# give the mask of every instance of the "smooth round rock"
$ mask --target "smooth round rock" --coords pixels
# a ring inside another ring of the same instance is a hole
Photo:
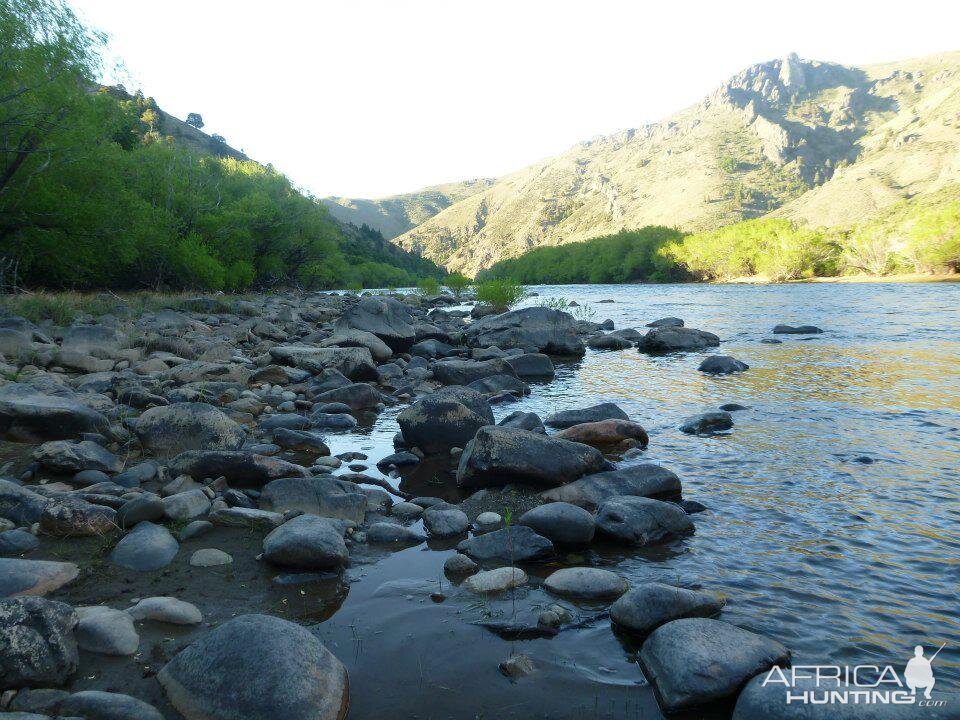
[[[538,534],[550,540],[556,545],[577,547],[587,545],[592,541],[595,533],[595,522],[593,514],[581,507],[567,502],[552,502],[529,510],[519,518],[518,523],[531,528]]]
[[[158,596],[143,599],[126,611],[135,621],[149,620],[179,625],[192,625],[199,624],[203,619],[202,613],[195,605],[173,597]]]
[[[469,577],[464,581],[463,586],[475,593],[482,594],[490,594],[497,593],[526,584],[528,579],[526,573],[518,568],[510,567],[503,567],[491,570],[479,572]]]
[[[564,597],[581,600],[596,601],[608,601],[617,599],[629,589],[629,585],[626,580],[614,572],[598,568],[586,567],[563,568],[554,572],[545,580],[544,585],[549,592]]]
[[[96,606],[92,607],[76,608],[79,620],[75,629],[75,635],[80,649],[99,654],[118,656],[126,656],[134,654],[138,649],[140,641],[131,617],[125,612],[107,607]]]
[[[110,555],[111,562],[125,568],[142,572],[155,571],[167,566],[179,552],[179,545],[176,540],[166,528],[147,521],[138,523],[117,545]]]
[[[206,548],[195,551],[192,555],[189,562],[192,567],[213,567],[231,564],[233,560],[229,554],[221,550],[214,548]]]

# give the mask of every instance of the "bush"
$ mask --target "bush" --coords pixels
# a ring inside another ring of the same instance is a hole
[[[508,279],[496,279],[481,283],[477,287],[477,301],[493,306],[496,310],[501,312],[505,311],[522,300],[525,295],[524,287]]]
[[[419,293],[424,296],[434,296],[439,294],[440,290],[440,285],[438,280],[433,277],[426,277],[421,279],[417,283],[417,289]]]
[[[452,273],[445,278],[444,283],[450,290],[453,294],[455,298],[459,299],[471,283],[470,279],[459,273]]]

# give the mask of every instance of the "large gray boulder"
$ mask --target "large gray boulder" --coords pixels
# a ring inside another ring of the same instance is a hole
[[[654,688],[663,710],[669,713],[692,709],[731,698],[753,677],[777,665],[784,667],[790,660],[790,651],[777,641],[717,620],[701,618],[688,618],[669,622],[655,630],[643,644],[640,654],[641,664],[645,675]]]
[[[150,408],[131,423],[145,450],[158,455],[175,455],[188,450],[238,450],[244,442],[246,435],[242,428],[221,410],[207,403],[189,402]]]
[[[122,467],[122,460],[101,445],[91,441],[80,441],[57,440],[43,443],[33,452],[33,459],[46,469],[54,473],[71,474],[87,470],[93,470],[109,473],[118,472]]]
[[[455,506],[443,502],[426,509],[423,513],[423,524],[432,537],[445,538],[454,537],[465,534],[471,525],[468,516]]]
[[[116,512],[110,507],[87,502],[77,497],[60,497],[44,506],[39,522],[41,531],[49,535],[64,537],[81,537],[107,534],[117,529]]]
[[[330,521],[315,515],[304,514],[294,518],[281,525],[269,533],[263,540],[264,559],[277,565],[302,569],[325,570],[335,570],[347,564],[348,553],[340,530]]]
[[[435,362],[432,366],[434,379],[445,385],[452,385],[465,386],[478,380],[497,375],[505,375],[516,377],[514,370],[505,360],[497,358],[482,361],[459,359],[452,359]]]
[[[245,615],[228,621],[191,644],[177,655],[156,676],[174,707],[188,720],[342,720],[346,715],[349,703],[347,671],[314,634],[297,624],[275,617],[263,615]]]
[[[354,329],[371,333],[377,336],[395,352],[404,352],[412,346],[416,338],[416,334],[411,313],[407,306],[391,298],[369,297],[363,299],[356,305],[346,310],[336,324],[335,328],[337,332]]]
[[[194,478],[215,477],[225,476],[232,487],[251,488],[260,487],[272,480],[285,477],[307,477],[311,474],[306,468],[277,458],[244,451],[210,451],[188,451],[176,456],[170,464],[169,471],[172,476],[189,475]]]
[[[651,329],[637,342],[638,352],[650,354],[663,354],[675,352],[693,351],[702,350],[719,345],[720,341],[718,336],[712,333],[693,328],[664,326]]]
[[[524,353],[524,354],[505,357],[504,359],[514,371],[519,378],[548,378],[555,376],[555,367],[551,359],[548,355],[541,353]]]
[[[658,627],[673,620],[691,617],[712,617],[718,614],[726,602],[720,593],[696,591],[655,582],[648,582],[633,588],[610,607],[610,618],[616,626],[626,631],[640,635],[646,635]]]
[[[750,366],[745,363],[730,356],[718,355],[713,355],[704,359],[698,368],[700,372],[716,375],[731,374],[748,370]]]
[[[41,596],[50,593],[75,579],[79,573],[79,568],[75,563],[13,558],[0,558],[0,597],[33,596]]]
[[[319,342],[320,347],[359,347],[366,348],[376,362],[386,362],[392,357],[393,353],[390,347],[382,340],[372,333],[355,329],[339,329],[331,336]]]
[[[596,521],[597,531],[614,540],[632,546],[642,546],[690,534],[694,531],[694,525],[685,511],[676,504],[639,496],[615,496],[603,502],[597,510]]]
[[[554,545],[547,539],[534,532],[531,528],[522,525],[509,527],[469,538],[458,544],[457,550],[477,561],[484,562],[529,562],[547,560],[555,555]]]
[[[527,352],[557,355],[584,355],[585,348],[577,332],[573,317],[565,312],[544,307],[528,307],[497,315],[489,315],[474,322],[466,328],[466,336],[469,344],[474,347],[488,347],[494,345],[502,349],[520,348]]]
[[[592,447],[523,430],[488,425],[480,429],[463,451],[456,476],[458,486],[469,488],[499,486],[518,481],[537,485],[556,486],[570,482],[584,475],[606,469],[609,465],[600,452]]]
[[[629,584],[618,574],[606,569],[590,567],[572,567],[557,570],[547,577],[544,583],[544,587],[553,594],[577,600],[593,602],[601,602],[615,600],[624,594],[629,588]]]
[[[29,386],[16,383],[9,383],[0,388],[0,438],[20,442],[41,442],[49,440],[74,438],[85,432],[96,433],[106,433],[109,427],[109,421],[104,415],[69,397],[44,394]]]
[[[494,424],[494,417],[488,401],[477,391],[460,386],[451,386],[421,398],[403,410],[398,417],[398,424],[408,447],[417,447],[427,454],[445,453],[454,447],[463,448],[474,436],[481,427]]]
[[[8,519],[19,525],[29,525],[39,521],[42,511],[51,500],[27,488],[7,480],[0,479],[0,518]]]
[[[540,497],[545,502],[566,502],[593,511],[607,499],[617,496],[636,496],[666,499],[678,498],[681,493],[681,482],[678,476],[668,469],[653,463],[643,463],[636,465],[586,476],[576,481],[541,493]]]
[[[383,400],[379,392],[369,384],[363,383],[356,383],[333,389],[318,394],[313,398],[317,404],[332,403],[341,403],[353,410],[360,410],[376,408]]]
[[[545,435],[546,431],[543,422],[537,414],[531,412],[515,411],[504,417],[498,424],[501,427],[525,430]]]
[[[0,690],[60,686],[77,670],[78,654],[74,631],[78,618],[72,607],[64,603],[40,598],[0,599]]]
[[[78,646],[81,650],[98,654],[116,656],[130,656],[138,650],[140,640],[131,616],[125,612],[104,606],[94,606],[77,608],[78,622],[75,628],[75,635]]]
[[[561,411],[549,415],[544,421],[544,425],[557,429],[566,429],[576,425],[613,419],[618,420],[628,421],[629,417],[621,408],[614,403],[607,402],[584,408]]]
[[[327,371],[334,370],[353,380],[376,379],[376,365],[369,349],[357,346],[347,347],[319,347],[312,345],[281,345],[269,349],[271,357],[279,362],[286,362],[312,374],[319,374]]]
[[[258,502],[260,509],[279,513],[298,511],[315,515],[346,520],[359,524],[363,522],[367,501],[366,496],[356,484],[329,477],[299,477],[273,480],[263,487]]]
[[[179,549],[179,544],[166,527],[144,520],[138,524],[119,542],[110,555],[111,562],[119,566],[132,570],[144,572],[159,570],[172,562]]]
[[[586,546],[592,541],[595,531],[595,520],[591,513],[579,506],[563,502],[552,502],[529,510],[519,518],[518,523],[529,527],[558,546]]]

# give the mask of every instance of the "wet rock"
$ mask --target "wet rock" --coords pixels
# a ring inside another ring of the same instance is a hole
[[[500,374],[490,376],[471,382],[467,387],[488,396],[507,392],[519,397],[530,393],[530,387],[525,383],[512,375]]]
[[[712,411],[689,417],[684,419],[679,427],[681,431],[688,434],[706,434],[723,431],[733,427],[733,420],[731,414],[725,411]]]
[[[585,349],[577,333],[573,317],[565,312],[544,307],[528,307],[497,315],[490,315],[477,320],[467,327],[466,336],[469,344],[474,347],[486,347],[495,345],[503,349],[519,348],[531,353],[545,353],[553,355],[584,355]]]
[[[44,506],[39,522],[41,531],[49,535],[68,537],[88,536],[105,534],[117,529],[116,512],[108,507],[93,504],[77,498],[63,497]]]
[[[399,302],[391,298],[380,298],[368,297],[363,299],[355,306],[346,310],[334,326],[338,332],[351,329],[364,331],[374,334],[390,347],[395,352],[404,352],[412,346],[416,338],[416,333],[412,323],[412,316],[409,309]]]
[[[177,456],[171,463],[169,469],[171,474],[176,475],[186,474],[195,477],[225,477],[231,486],[240,488],[253,487],[260,487],[272,480],[287,477],[309,477],[309,472],[306,468],[280,459],[242,451],[188,451]]]
[[[357,421],[351,414],[339,413],[332,414],[331,413],[313,413],[311,417],[312,424],[318,428],[337,429],[350,429],[358,425]]]
[[[646,327],[654,328],[661,327],[684,327],[684,322],[682,319],[674,317],[665,317],[647,324]]]
[[[498,424],[501,427],[524,430],[542,434],[546,433],[545,427],[539,416],[534,413],[519,411],[514,411],[502,419]]]
[[[539,535],[527,526],[512,526],[503,529],[470,538],[461,542],[457,547],[458,552],[464,553],[476,561],[485,562],[497,561],[506,562],[528,562],[548,559],[554,555],[554,546],[549,540]]]
[[[427,454],[447,453],[453,447],[462,447],[473,438],[480,428],[494,423],[494,417],[488,401],[478,392],[464,387],[448,387],[421,398],[403,410],[397,418],[404,441],[410,447],[418,447]]]
[[[367,541],[372,544],[408,546],[420,544],[426,540],[426,536],[412,529],[395,523],[385,522],[378,522],[370,525],[366,531]]]
[[[419,518],[424,513],[424,508],[411,502],[400,502],[392,505],[391,510],[391,514],[403,520],[411,520]]]
[[[603,334],[594,336],[588,339],[587,346],[592,349],[603,350],[621,350],[629,348],[633,346],[632,342],[620,336],[612,334]]]
[[[458,360],[446,360],[434,363],[432,367],[434,379],[444,385],[466,386],[475,381],[497,375],[515,376],[515,372],[509,364],[503,359],[492,359],[484,361],[468,360]]]
[[[772,332],[775,334],[817,334],[824,333],[822,329],[816,326],[810,325],[792,326],[784,324],[779,324],[774,327]]]
[[[263,540],[264,558],[271,563],[287,567],[318,570],[334,570],[345,565],[348,559],[348,553],[341,532],[328,520],[312,515],[301,515],[290,520],[272,531]]]
[[[555,366],[551,359],[548,355],[541,353],[524,353],[524,354],[509,356],[504,358],[507,363],[514,371],[517,377],[522,378],[552,378],[555,374]]]
[[[402,451],[386,456],[377,462],[377,467],[389,469],[391,466],[400,467],[415,465],[421,463],[421,458],[412,452]]]
[[[614,540],[631,546],[641,546],[689,534],[694,531],[694,525],[685,512],[675,504],[649,498],[633,496],[615,496],[603,502],[598,508],[596,518],[597,531]]]
[[[629,588],[627,581],[617,574],[611,571],[599,568],[586,567],[562,568],[554,572],[544,581],[544,587],[553,594],[573,599],[598,602],[615,600],[625,593]]]
[[[648,444],[648,434],[640,424],[626,420],[603,420],[601,421],[583,423],[569,427],[557,433],[554,437],[581,443],[597,447],[605,447],[618,445],[626,441],[633,441],[638,447],[645,448]]]
[[[90,441],[77,442],[62,440],[45,442],[33,452],[33,458],[45,468],[56,473],[76,473],[86,470],[97,470],[103,472],[118,472],[122,466],[122,460],[97,443]]]
[[[77,668],[78,655],[74,632],[77,616],[73,609],[65,603],[32,597],[28,598],[0,599],[0,690],[15,688],[32,688],[64,685]]]
[[[330,456],[330,450],[323,437],[320,433],[282,428],[278,428],[272,431],[273,441],[282,448],[314,458],[319,457]]]
[[[246,435],[242,428],[221,410],[207,403],[195,402],[184,402],[148,409],[130,424],[146,450],[157,455],[174,455],[190,450],[238,450],[244,442]]]
[[[698,368],[700,372],[717,375],[724,374],[730,374],[745,371],[749,369],[749,365],[730,356],[715,355],[710,356],[703,360]]]
[[[457,354],[459,351],[454,347],[444,342],[434,339],[427,339],[416,343],[411,347],[409,351],[411,355],[431,359],[435,359],[447,357]]]
[[[375,361],[381,363],[390,359],[393,355],[391,348],[382,340],[372,333],[355,329],[339,329],[330,337],[323,340],[319,343],[320,347],[362,347],[367,349]]]
[[[179,625],[195,625],[201,623],[203,619],[202,614],[198,608],[190,603],[173,597],[157,596],[142,599],[126,611],[134,620],[139,621],[147,620]]]
[[[521,654],[513,654],[508,658],[499,664],[499,669],[502,674],[511,679],[514,680],[528,676],[535,672],[535,667],[532,660],[527,655]]]
[[[692,328],[680,327],[659,327],[652,329],[637,342],[638,350],[643,353],[656,354],[702,350],[719,345],[719,337],[712,333]]]
[[[61,717],[78,717],[87,720],[163,720],[162,714],[151,705],[131,696],[110,692],[91,690],[86,690],[69,695],[57,708]]]
[[[471,525],[468,516],[456,507],[445,503],[427,508],[423,514],[424,525],[431,536],[440,538],[455,537],[466,533]]]
[[[132,618],[125,612],[102,606],[77,608],[78,622],[75,628],[75,635],[79,649],[98,654],[117,656],[126,656],[134,654],[139,646],[139,637],[134,626]]]
[[[109,421],[104,415],[69,397],[57,395],[46,395],[24,384],[9,383],[0,388],[0,438],[22,442],[39,442],[77,437],[82,433],[105,433],[109,427]]]
[[[176,493],[162,499],[165,515],[172,520],[177,521],[191,520],[206,513],[210,509],[211,503],[204,490],[198,488],[189,491]]]
[[[192,567],[206,568],[223,566],[232,564],[233,560],[229,554],[221,550],[214,548],[203,548],[195,551],[191,556],[189,563]]]
[[[592,541],[595,531],[595,522],[592,514],[579,506],[564,502],[552,502],[529,510],[519,518],[518,523],[531,528],[538,534],[550,540],[554,545],[579,547],[587,545]]]
[[[113,550],[110,557],[112,563],[128,569],[143,572],[155,571],[167,566],[180,550],[176,540],[165,527],[144,520],[135,526],[117,545]]]
[[[288,362],[311,374],[319,374],[325,371],[334,370],[351,380],[368,380],[376,378],[376,366],[369,350],[362,347],[326,347],[285,345],[272,347],[269,351],[272,357],[282,362]]]
[[[74,563],[13,558],[0,558],[0,598],[19,596],[41,596],[50,593],[75,579],[79,573],[79,568]]]
[[[355,484],[328,477],[311,477],[307,478],[284,478],[272,481],[264,487],[258,500],[259,509],[280,513],[296,510],[321,516],[348,520],[358,524],[363,523],[367,502],[366,496]]]
[[[599,451],[589,446],[522,430],[488,425],[480,429],[463,450],[456,475],[459,487],[472,488],[500,486],[516,481],[552,486],[565,484],[587,474],[605,469],[610,466]]]
[[[720,406],[719,409],[728,412],[732,412],[750,409],[746,406],[742,405],[738,403],[727,403]]]
[[[492,511],[488,511],[479,514],[475,521],[475,526],[479,532],[486,532],[499,527],[503,522],[503,518],[498,514]]]
[[[460,577],[471,574],[477,571],[478,566],[472,559],[465,555],[457,553],[448,557],[444,563],[444,572],[449,575],[456,577]]]
[[[589,407],[557,412],[547,417],[544,422],[546,426],[558,429],[566,429],[580,424],[597,422],[607,420],[616,420],[629,421],[627,414],[614,403],[603,403]]]
[[[644,673],[655,689],[662,709],[668,713],[702,706],[732,698],[748,680],[775,665],[784,666],[790,659],[790,652],[779,642],[720,621],[701,618],[688,618],[669,622],[655,630],[642,646],[640,658]]]
[[[29,525],[39,521],[45,507],[50,503],[49,499],[29,489],[11,481],[0,479],[0,517],[10,520],[19,525]]]
[[[373,386],[363,383],[355,383],[350,385],[326,391],[315,396],[316,403],[326,403],[335,402],[342,403],[354,410],[359,410],[375,408],[383,401],[379,392]]]
[[[611,619],[617,627],[636,634],[645,635],[660,626],[673,620],[692,617],[712,617],[720,612],[725,602],[723,596],[718,593],[696,591],[653,582],[634,587],[610,607]]]
[[[18,528],[0,532],[0,556],[12,556],[21,555],[31,551],[39,547],[39,540],[31,533],[25,530]]]
[[[464,581],[463,586],[474,593],[481,594],[491,594],[503,592],[509,589],[521,586],[528,582],[527,574],[518,568],[510,567],[502,567],[492,570],[479,572],[469,577]]]

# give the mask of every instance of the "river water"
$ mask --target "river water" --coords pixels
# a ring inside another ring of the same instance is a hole
[[[722,619],[775,638],[792,648],[796,663],[904,665],[915,645],[946,646],[933,665],[941,688],[957,690],[960,678],[960,284],[795,284],[781,285],[554,286],[529,288],[539,294],[525,304],[557,296],[580,303],[579,315],[595,321],[611,318],[618,328],[637,327],[668,315],[721,336],[721,351],[749,363],[750,371],[723,378],[697,373],[702,353],[651,358],[635,351],[589,351],[581,361],[560,364],[553,382],[533,385],[529,398],[495,408],[497,419],[518,408],[541,414],[613,400],[650,432],[650,443],[643,459],[664,464],[682,477],[685,498],[701,501],[709,510],[695,516],[696,535],[656,548],[626,553],[600,549],[567,560],[612,568],[634,583],[652,579],[723,591],[728,599]],[[636,662],[634,642],[614,635],[606,619],[549,639],[508,642],[471,623],[479,619],[512,617],[553,602],[540,588],[527,589],[513,597],[479,603],[447,584],[440,569],[450,550],[420,546],[353,570],[353,581],[341,606],[324,624],[322,634],[350,669],[353,717],[481,718],[660,717],[654,698]],[[358,434],[330,435],[332,451],[361,450],[375,459],[390,452],[398,408],[392,408]],[[732,401],[744,405],[731,432],[711,437],[684,436],[677,428],[682,418]],[[499,675],[496,665],[514,651],[532,656],[538,672],[514,684]],[[819,325],[826,332],[815,336],[779,336],[783,344],[760,343],[778,323]],[[451,598],[435,605],[427,595],[439,589]],[[589,618],[591,608],[572,608]]]

